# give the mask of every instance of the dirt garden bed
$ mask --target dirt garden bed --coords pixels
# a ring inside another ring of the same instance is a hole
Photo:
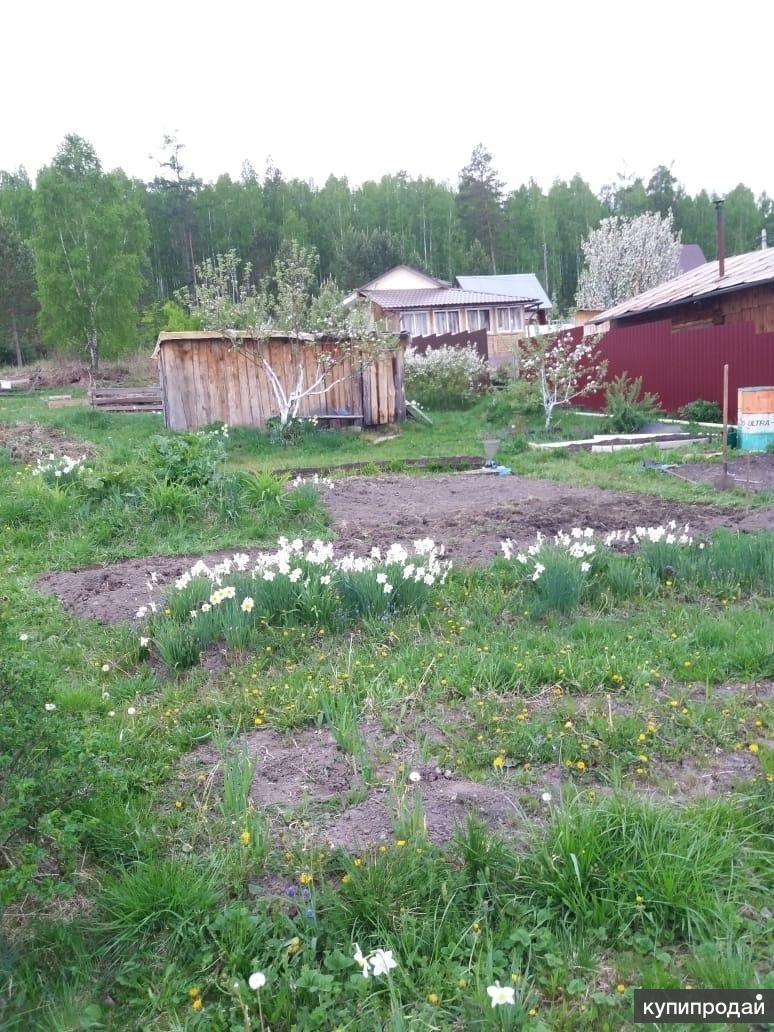
[[[85,455],[91,457],[97,453],[93,445],[81,439],[73,439],[68,437],[65,431],[55,427],[32,423],[22,423],[4,424],[0,423],[0,449],[6,449],[13,462],[35,464],[38,459],[48,458],[52,454],[57,457],[67,455],[72,457]]]
[[[754,492],[774,491],[774,455],[749,453],[744,455],[737,453],[728,464],[729,473],[734,479],[734,487],[744,490],[748,489]],[[677,467],[676,472],[694,483],[707,483],[712,484],[722,475],[722,463],[691,463]]]
[[[374,783],[366,785],[349,755],[340,749],[328,729],[303,729],[285,734],[269,729],[257,729],[243,735],[238,746],[245,746],[254,766],[250,797],[257,808],[267,808],[278,834],[290,829],[330,847],[354,852],[399,838],[400,821],[420,802],[425,832],[431,842],[443,846],[472,815],[498,834],[518,841],[535,821],[550,812],[542,794],[550,792],[552,806],[561,803],[562,790],[591,790],[606,795],[612,791],[606,783],[589,778],[574,784],[561,764],[534,765],[528,775],[519,771],[493,779],[473,781],[438,766],[434,757],[421,762],[417,746],[410,738],[388,735],[371,723],[361,729],[373,762]],[[746,751],[708,755],[702,763],[694,757],[680,762],[654,764],[647,781],[633,781],[622,790],[646,796],[686,800],[707,795],[732,794],[760,774],[760,763]],[[208,783],[207,797],[217,799],[222,791],[222,760],[215,747],[206,743],[187,757],[180,781],[200,784],[202,774]],[[412,770],[420,776],[415,784],[407,778]]]
[[[578,526],[603,531],[658,525],[674,518],[679,524],[689,523],[694,533],[704,533],[720,527],[749,531],[774,528],[774,506],[749,510],[712,504],[667,501],[651,496],[600,490],[514,476],[505,477],[483,474],[458,474],[415,478],[401,475],[341,480],[325,497],[339,553],[368,554],[374,545],[385,548],[396,541],[408,542],[431,536],[458,565],[489,561],[500,554],[500,542],[508,537],[520,544],[532,543],[538,531],[546,535]],[[70,612],[110,623],[132,619],[138,608],[149,601],[148,581],[152,572],[157,574],[156,597],[200,556],[163,556],[124,561],[108,567],[45,574],[35,582],[41,592],[56,596]],[[236,549],[209,555],[207,560],[233,553]]]

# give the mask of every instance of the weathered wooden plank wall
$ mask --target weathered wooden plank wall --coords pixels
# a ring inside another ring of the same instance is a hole
[[[176,430],[194,429],[219,420],[234,426],[262,426],[278,412],[273,393],[261,356],[265,357],[286,390],[295,384],[299,362],[303,364],[306,384],[316,380],[320,354],[341,358],[327,373],[325,383],[340,380],[327,394],[307,397],[300,403],[299,416],[335,415],[336,411],[362,416],[364,425],[381,425],[405,419],[404,368],[404,348],[402,344],[373,362],[363,363],[363,354],[355,350],[342,354],[333,343],[304,344],[295,349],[286,339],[274,339],[260,344],[245,339],[236,349],[225,339],[203,333],[160,335],[158,345],[160,372],[167,426]]]

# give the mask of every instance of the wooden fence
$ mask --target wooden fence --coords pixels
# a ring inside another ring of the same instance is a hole
[[[264,426],[268,419],[280,413],[261,359],[262,354],[276,374],[285,391],[289,391],[296,381],[299,362],[304,364],[306,384],[314,381],[321,353],[337,361],[327,373],[326,383],[341,380],[327,394],[304,398],[299,409],[299,417],[318,416],[326,420],[345,415],[362,417],[363,425],[380,425],[405,420],[404,365],[404,347],[402,343],[371,362],[354,346],[344,349],[335,344],[310,341],[295,343],[284,337],[275,336],[265,341],[241,340],[238,348],[221,335],[205,332],[161,333],[157,344],[166,426],[176,430],[190,430],[218,421],[234,426]]]
[[[608,361],[608,379],[625,373],[632,377],[642,376],[644,391],[659,394],[662,408],[668,413],[676,413],[681,406],[700,398],[722,404],[723,365],[729,364],[729,419],[734,422],[737,417],[737,388],[774,385],[774,332],[756,333],[754,323],[747,322],[674,331],[671,320],[610,329],[601,340],[597,348]],[[582,405],[601,410],[605,406],[604,390],[591,397],[583,399]],[[582,326],[570,331],[577,342],[583,334]]]

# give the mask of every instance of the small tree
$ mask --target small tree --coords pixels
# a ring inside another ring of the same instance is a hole
[[[195,292],[179,291],[177,297],[201,323],[204,329],[217,330],[230,340],[232,346],[263,369],[273,393],[282,428],[297,417],[302,402],[309,397],[321,397],[379,355],[394,342],[394,336],[371,327],[366,305],[344,306],[342,293],[330,279],[314,295],[316,252],[291,241],[282,249],[273,266],[274,297],[251,283],[251,265],[242,265],[234,250],[195,267]],[[274,334],[287,334],[292,355],[293,377],[287,385],[268,360],[266,342]],[[358,355],[358,367],[334,379],[330,378],[332,370],[356,351]],[[306,359],[309,348],[314,348],[315,363],[311,374]],[[246,339],[255,341],[256,350],[243,347]],[[322,337],[331,346],[325,350],[317,345]]]
[[[680,234],[675,234],[671,211],[665,217],[658,213],[647,212],[635,218],[613,216],[603,220],[582,244],[585,263],[580,278],[576,299],[578,307],[584,309],[607,309],[674,277],[679,270]]]
[[[564,331],[556,334],[543,334],[522,339],[517,344],[521,375],[526,379],[535,381],[539,388],[545,416],[545,429],[550,430],[554,408],[567,405],[577,399],[595,392],[601,388],[607,371],[607,363],[595,349],[600,335],[587,336],[575,342],[572,332]]]

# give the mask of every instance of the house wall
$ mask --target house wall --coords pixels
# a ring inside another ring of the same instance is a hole
[[[238,348],[232,348],[228,340],[203,333],[160,335],[158,349],[166,426],[174,430],[191,430],[219,421],[235,426],[263,427],[268,419],[279,414],[272,390],[262,364],[263,355],[287,392],[295,382],[299,364],[304,364],[306,384],[315,381],[321,353],[342,359],[326,374],[327,383],[342,378],[327,394],[303,399],[298,416],[335,415],[335,411],[344,409],[351,415],[362,415],[364,425],[382,425],[405,419],[404,366],[404,348],[402,344],[361,368],[360,355],[356,349],[343,353],[333,344],[292,344],[283,338],[260,342],[242,339]]]
[[[369,284],[369,289],[392,290],[424,289],[437,287],[437,282],[432,278],[423,274],[419,271],[408,268],[394,268],[384,273]]]
[[[743,322],[753,322],[757,333],[774,331],[774,286],[765,285],[676,306],[666,311],[643,313],[624,319],[613,321],[613,328],[670,320],[674,331],[718,325],[726,325]]]

